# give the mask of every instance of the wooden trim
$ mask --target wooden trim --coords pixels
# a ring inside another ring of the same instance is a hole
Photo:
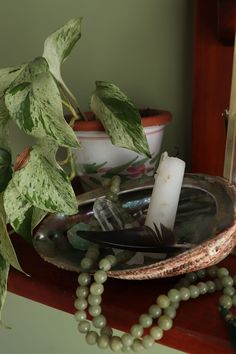
[[[217,1],[213,0],[204,1],[196,0],[194,51],[194,69],[193,92],[192,138],[192,172],[197,172],[223,176],[223,171],[225,144],[226,138],[225,123],[222,117],[223,112],[229,105],[233,51],[233,47],[227,47],[218,41],[217,32]]]

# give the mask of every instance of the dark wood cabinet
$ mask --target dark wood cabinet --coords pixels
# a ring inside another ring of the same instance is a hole
[[[198,0],[195,4],[195,26],[194,49],[194,68],[193,91],[192,139],[192,172],[198,172],[207,173],[215,175],[222,175],[223,171],[226,135],[225,122],[223,117],[225,111],[229,105],[233,55],[234,36],[236,21],[236,0],[210,0],[206,1]]]

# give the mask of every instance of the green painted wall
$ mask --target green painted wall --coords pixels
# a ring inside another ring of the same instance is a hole
[[[63,68],[64,79],[78,98],[84,111],[89,109],[89,97],[94,88],[94,80],[107,80],[115,83],[130,96],[138,107],[150,107],[167,109],[173,113],[173,121],[166,131],[163,147],[171,154],[176,154],[176,147],[180,147],[180,156],[189,162],[191,135],[191,78],[192,46],[192,22],[193,0],[185,0],[69,0],[65,1],[59,0],[26,0],[16,1],[10,0],[1,2],[0,9],[0,67],[8,66],[27,61],[42,53],[43,44],[45,37],[72,17],[83,17],[82,38]],[[20,149],[28,140],[14,132],[14,138],[15,150]]]

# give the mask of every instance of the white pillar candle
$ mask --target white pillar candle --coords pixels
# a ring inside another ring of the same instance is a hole
[[[160,224],[162,224],[169,229],[173,231],[176,216],[180,193],[185,169],[185,162],[178,158],[168,157],[168,153],[164,152],[161,157],[160,163],[156,172],[154,185],[146,219],[144,223],[155,231],[154,223],[160,231]]]

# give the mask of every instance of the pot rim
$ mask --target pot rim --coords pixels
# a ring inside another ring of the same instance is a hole
[[[164,125],[168,123],[172,120],[172,116],[170,112],[162,110],[152,109],[142,109],[138,111],[142,114],[140,115],[144,114],[141,119],[143,127],[147,127],[159,125]],[[89,120],[87,121],[76,121],[73,127],[74,132],[75,131],[105,131],[104,127],[103,126],[100,121],[94,120]],[[94,115],[93,112],[85,112],[86,116],[91,119]],[[145,116],[145,113],[147,114],[149,115]]]

